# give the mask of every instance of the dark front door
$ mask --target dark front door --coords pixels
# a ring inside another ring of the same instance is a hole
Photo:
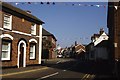
[[[23,56],[24,52],[24,48],[22,44],[20,47],[20,53],[19,66],[22,67],[23,67],[23,62],[24,54]]]

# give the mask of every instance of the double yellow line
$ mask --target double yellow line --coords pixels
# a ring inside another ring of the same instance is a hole
[[[96,76],[95,75],[85,74],[81,80],[85,80],[92,79]]]

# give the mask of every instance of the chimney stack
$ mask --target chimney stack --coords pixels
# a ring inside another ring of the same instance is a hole
[[[77,41],[75,41],[75,46],[77,46]]]
[[[26,12],[29,14],[31,14],[31,11],[27,10]]]
[[[99,35],[103,34],[104,30],[105,29],[101,28],[99,33],[101,34]]]

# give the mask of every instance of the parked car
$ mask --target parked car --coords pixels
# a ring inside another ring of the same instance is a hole
[[[62,54],[58,54],[57,57],[58,58],[63,58],[63,55]]]

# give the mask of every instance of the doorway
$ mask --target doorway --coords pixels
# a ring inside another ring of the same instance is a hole
[[[24,52],[24,47],[23,42],[20,46],[20,56],[19,63],[19,67],[23,67],[23,63],[24,55],[23,56]]]
[[[21,67],[26,67],[26,42],[23,40],[21,40],[18,45],[18,60],[17,64],[18,68]]]

